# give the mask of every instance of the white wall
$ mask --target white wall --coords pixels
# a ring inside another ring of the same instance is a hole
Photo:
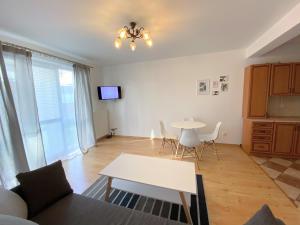
[[[212,130],[215,125],[220,119],[224,124],[219,142],[240,144],[241,140],[242,114],[242,93],[244,61],[244,50],[235,50],[233,51],[223,52],[191,56],[147,62],[106,67],[101,70],[100,74],[103,80],[96,85],[121,85],[123,89],[123,99],[112,102],[106,102],[109,113],[109,121],[110,127],[117,127],[119,135],[138,136],[144,136],[149,137],[153,131],[156,137],[160,137],[159,126],[159,120],[163,120],[168,125],[173,121],[180,121],[187,117],[195,117],[208,125],[204,130]],[[196,95],[196,80],[203,79],[217,80],[220,75],[227,75],[230,77],[229,86],[229,91],[222,93],[218,96],[207,95],[199,96]],[[178,130],[167,127],[174,132],[178,132]]]
[[[93,117],[94,121],[95,133],[96,138],[100,138],[104,136],[108,133],[108,125],[107,112],[107,108],[105,104],[100,101],[99,102],[97,91],[97,84],[101,83],[101,70],[97,67],[93,67],[95,68],[91,68],[90,74],[91,92],[93,111]]]

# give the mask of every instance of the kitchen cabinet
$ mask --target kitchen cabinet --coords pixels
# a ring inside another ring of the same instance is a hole
[[[267,120],[262,122],[254,119],[244,119],[243,137],[243,141],[242,146],[245,151],[250,154],[261,156],[269,156],[291,158],[300,158],[300,122],[267,122]]]
[[[275,133],[274,138],[273,153],[275,154],[279,153],[280,154],[288,154],[288,155],[292,154],[293,150],[293,143],[295,131],[295,124],[291,123],[276,123],[275,126]]]
[[[295,95],[300,95],[300,63],[296,63],[293,65],[293,69],[292,86],[292,94]]]
[[[295,140],[294,143],[294,153],[296,156],[300,156],[300,124],[296,126],[296,129],[294,139]]]
[[[263,118],[267,116],[267,108],[268,96],[269,86],[270,64],[265,64],[263,65],[254,65],[246,68],[245,74],[244,91],[244,100],[243,113],[244,117],[253,117],[257,118],[261,117]]]
[[[292,68],[292,64],[272,64],[271,72],[270,93],[271,96],[283,96],[290,95],[292,87],[291,86]]]

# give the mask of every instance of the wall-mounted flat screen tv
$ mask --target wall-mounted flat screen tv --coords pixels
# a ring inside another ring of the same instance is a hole
[[[100,100],[110,100],[121,99],[121,86],[99,86],[97,87],[98,91],[98,96]]]

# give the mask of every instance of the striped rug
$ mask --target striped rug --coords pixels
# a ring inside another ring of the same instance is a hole
[[[113,204],[132,209],[140,211],[172,220],[179,221],[184,223],[188,223],[187,222],[183,208],[183,206],[178,204],[151,198],[120,190],[112,188],[109,201]],[[191,205],[190,210],[192,219],[194,225],[209,225],[208,213],[206,203],[204,190],[202,176],[200,175],[196,175],[197,183],[197,189],[198,195],[191,195]],[[82,195],[95,199],[100,200],[104,200],[105,193],[106,189],[107,177],[101,176],[98,180],[91,185],[88,189],[84,191]]]

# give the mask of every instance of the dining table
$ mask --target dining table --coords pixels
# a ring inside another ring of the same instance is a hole
[[[206,124],[202,122],[198,121],[180,121],[176,122],[172,122],[171,125],[172,127],[182,129],[196,129],[206,127]]]
[[[178,142],[176,149],[175,157],[177,157],[180,144],[179,141],[181,137],[183,130],[192,129],[197,129],[206,127],[206,124],[204,122],[196,121],[176,121],[178,122],[173,122],[171,123],[171,127],[181,129],[181,133],[179,137]]]

